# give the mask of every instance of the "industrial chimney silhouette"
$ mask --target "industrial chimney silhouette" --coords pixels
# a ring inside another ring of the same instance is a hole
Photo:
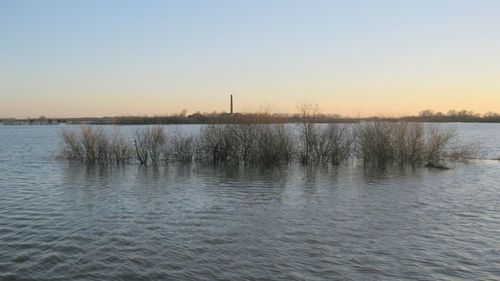
[[[230,114],[233,114],[233,96],[231,93],[230,98]]]

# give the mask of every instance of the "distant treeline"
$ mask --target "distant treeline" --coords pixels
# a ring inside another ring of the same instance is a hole
[[[58,124],[62,123],[71,124],[104,124],[127,125],[156,124],[238,124],[249,123],[260,124],[283,123],[298,123],[302,122],[303,117],[299,114],[267,113],[236,113],[232,114],[215,112],[211,113],[205,113],[197,112],[190,115],[183,113],[170,115],[154,116],[127,116],[92,118],[64,118],[52,119],[43,117],[30,119],[0,119],[0,123],[7,125],[30,124]],[[347,117],[335,114],[316,114],[313,121],[317,123],[356,123],[362,121],[401,121],[424,122],[467,122],[490,123],[500,123],[500,114],[491,112],[484,114],[477,114],[472,111],[462,110],[460,111],[452,110],[446,113],[425,110],[414,116],[392,117],[381,117],[377,116],[369,117]]]
[[[298,114],[264,113],[235,113],[231,114],[225,113],[202,113],[198,112],[190,115],[149,116],[131,116],[117,117],[113,118],[113,123],[122,125],[143,124],[240,124],[247,123],[260,124],[293,123],[297,123],[302,121],[302,117]],[[358,122],[359,118],[349,118],[338,115],[334,115],[318,114],[315,118],[315,122],[320,123],[351,123]]]
[[[472,111],[462,110],[461,111],[451,110],[446,113],[439,112],[435,112],[431,110],[425,110],[420,112],[418,116],[408,116],[399,118],[395,118],[406,121],[429,122],[488,122],[495,123],[500,122],[500,114],[492,112],[488,112],[484,114],[479,114]]]
[[[299,123],[304,120],[301,114],[254,113],[237,113],[233,114],[221,113],[198,113],[190,115],[149,116],[131,116],[115,117],[112,122],[116,124],[126,125],[139,124],[233,124],[252,123],[259,124],[282,123]],[[392,117],[381,117],[377,116],[369,117],[347,117],[336,114],[323,114],[319,113],[314,116],[314,123],[356,123],[362,121],[401,121],[424,122],[479,122],[500,123],[500,114],[489,112],[483,115],[475,113],[472,111],[461,110],[461,111],[452,110],[447,113],[436,112],[429,110],[425,110],[414,116]]]

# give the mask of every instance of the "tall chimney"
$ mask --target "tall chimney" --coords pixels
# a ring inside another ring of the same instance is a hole
[[[230,114],[233,114],[233,96],[231,93],[230,98]]]

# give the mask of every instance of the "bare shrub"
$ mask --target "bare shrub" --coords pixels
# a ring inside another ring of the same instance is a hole
[[[105,152],[107,147],[107,141],[101,128],[99,128],[94,130],[92,127],[83,126],[81,129],[81,142],[84,149],[84,157],[87,163],[92,163],[101,162],[106,162],[107,157]]]
[[[430,163],[436,164],[442,161],[463,161],[471,159],[477,156],[477,145],[470,143],[458,145],[452,145],[452,139],[456,137],[456,133],[453,131],[444,131],[434,127],[429,129],[429,134],[427,142],[427,148],[426,161]]]
[[[331,124],[326,127],[314,126],[308,137],[307,144],[309,152],[306,152],[305,144],[303,140],[299,149],[299,158],[302,164],[315,163],[321,163],[325,164],[329,162],[335,165],[340,164],[340,162],[349,158],[354,140],[353,135],[349,133],[347,126],[338,124]]]
[[[165,146],[167,142],[167,137],[162,126],[156,126],[143,129],[135,132],[134,145],[137,157],[141,165],[159,165],[164,158]]]
[[[329,156],[329,140],[328,135],[324,129],[319,127],[314,124],[308,124],[311,130],[310,130],[308,135],[302,134],[300,140],[298,148],[299,148],[298,153],[301,164],[307,164],[317,162],[328,162]]]
[[[274,124],[272,125],[260,125],[258,129],[258,133],[256,137],[255,150],[252,158],[252,162],[266,166],[270,166],[288,162],[293,158],[294,152],[294,145],[293,134],[289,128],[282,124]]]
[[[132,155],[132,150],[130,145],[125,140],[117,130],[115,133],[110,139],[101,128],[95,128],[87,126],[81,126],[79,133],[72,131],[63,130],[62,134],[64,146],[60,155],[63,158],[68,160],[85,162],[92,164],[111,164],[109,163],[123,164],[129,161]]]
[[[306,102],[301,102],[297,107],[300,116],[299,131],[299,144],[300,148],[299,151],[299,158],[301,163],[306,164],[315,158],[314,154],[313,147],[318,145],[319,137],[320,134],[317,129],[314,123],[316,116],[319,112],[319,108],[317,104]]]
[[[337,124],[331,124],[322,131],[321,135],[323,140],[318,143],[322,143],[323,148],[320,160],[323,161],[330,161],[332,164],[337,165],[346,160],[350,157],[353,147],[355,141],[353,133],[347,125]]]
[[[367,122],[359,125],[357,133],[358,141],[358,148],[357,152],[359,157],[365,162],[370,162],[380,164],[384,164],[394,159],[394,152],[392,148],[392,137],[394,129],[393,124],[386,122]]]
[[[199,158],[205,161],[209,161],[215,164],[220,163],[238,162],[239,160],[237,139],[229,125],[209,125],[202,128],[198,140],[198,149],[200,157]]]
[[[368,122],[360,125],[358,129],[358,156],[366,162],[370,162],[380,164],[393,163],[401,165],[411,164],[412,165],[426,163],[426,166],[443,166],[442,161],[456,161],[470,159],[475,155],[475,146],[471,145],[466,145],[455,147],[450,147],[450,142],[455,135],[452,131],[440,130],[434,127],[425,129],[423,125],[419,123],[397,122],[399,123],[379,122]]]
[[[477,151],[478,149],[476,145],[472,144],[467,144],[463,145],[451,147],[446,154],[446,158],[452,161],[466,161],[477,157],[478,152]]]
[[[133,147],[126,140],[118,129],[115,129],[110,141],[110,156],[112,161],[117,164],[125,164],[129,162],[132,157],[133,153]]]
[[[85,162],[90,163],[104,163],[108,162],[109,158],[109,152],[108,147],[109,145],[108,140],[102,128],[94,128],[87,126],[82,126],[80,133],[80,142],[83,148],[83,155]]]
[[[394,157],[394,160],[397,164],[402,165],[410,163],[413,164],[419,164],[424,160],[425,154],[425,132],[423,127],[424,126],[418,123],[399,122],[392,124],[393,128],[392,153]]]
[[[248,163],[268,165],[272,165],[291,160],[293,156],[293,136],[289,128],[287,128],[282,124],[276,124],[272,125],[266,124],[239,124],[237,125],[210,125],[202,128],[198,140],[198,151],[199,159],[213,163],[236,164],[241,162]]]
[[[230,131],[234,137],[237,144],[238,149],[239,159],[244,162],[250,162],[255,153],[257,137],[259,130],[257,125],[248,123],[240,124],[231,126]]]
[[[445,132],[441,131],[436,128],[430,128],[428,134],[426,143],[425,156],[425,160],[429,163],[437,164],[441,161],[446,158],[447,154],[446,149],[449,142],[454,135],[452,132]]]
[[[351,151],[354,141],[354,135],[349,133],[345,125],[331,124],[328,127],[320,126],[314,123],[319,115],[319,108],[317,104],[302,102],[297,107],[300,118],[298,125],[298,156],[299,160],[302,164],[319,163],[331,163],[336,165],[350,157]]]
[[[185,164],[193,162],[194,153],[195,149],[195,138],[192,136],[188,136],[184,135],[177,131],[171,138],[170,148],[171,148],[170,154],[172,159],[178,162],[185,163]]]
[[[63,147],[59,156],[64,159],[75,161],[85,161],[85,156],[84,149],[81,142],[79,136],[75,132],[67,130],[62,130],[61,134],[63,138]]]

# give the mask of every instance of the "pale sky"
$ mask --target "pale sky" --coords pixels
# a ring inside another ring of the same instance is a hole
[[[176,113],[182,110],[207,112],[228,110],[229,94],[235,95],[235,111],[253,111],[264,105],[278,112],[294,112],[297,103],[306,99],[318,103],[323,112],[354,116],[415,114],[424,109],[447,111],[451,109],[466,109],[478,112],[500,111],[500,0],[364,1],[267,0],[263,1],[216,0],[212,1],[129,1],[119,0],[49,1],[0,0],[0,117],[58,117],[103,116]]]

